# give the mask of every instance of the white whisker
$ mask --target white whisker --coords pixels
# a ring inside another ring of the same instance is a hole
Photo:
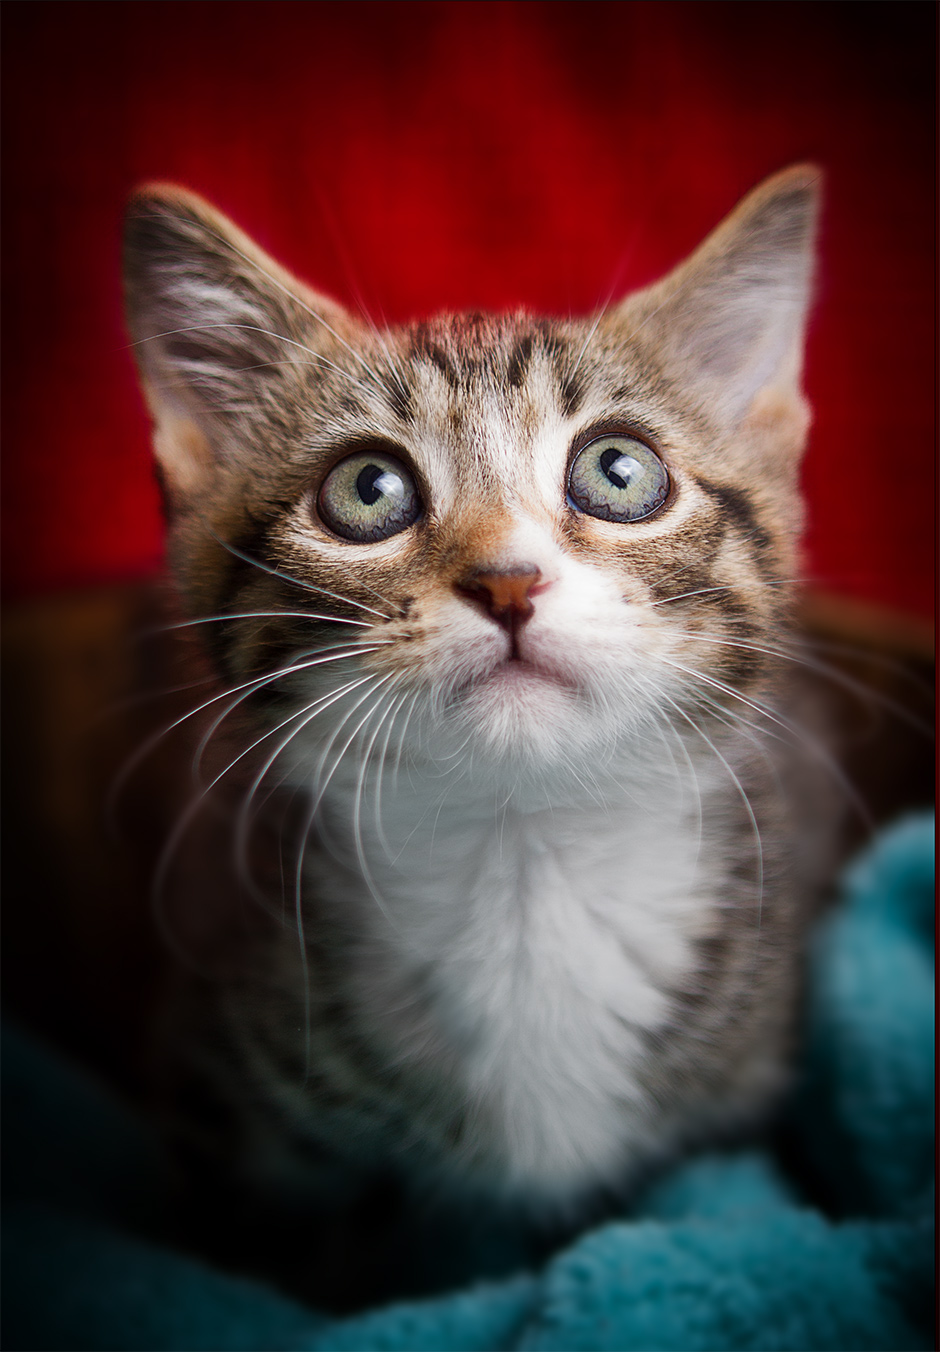
[[[314,719],[345,695],[374,679],[373,674],[368,674],[348,683],[296,711],[271,730],[272,735],[295,720],[300,720],[287,737],[283,738],[256,774],[240,807],[236,825],[236,838],[238,842],[237,858],[240,864],[247,863],[244,852],[244,846],[247,841],[248,827],[252,804],[260,786],[279,757],[310,723]]]
[[[156,626],[140,631],[143,637],[195,627],[205,624],[225,622],[231,620],[278,618],[294,618],[343,624],[370,629],[375,627],[372,622],[327,615],[309,611],[291,610],[256,610],[254,611],[238,611],[207,616]]]
[[[378,769],[374,799],[374,815],[377,839],[387,858],[391,862],[391,849],[383,828],[381,814],[382,784],[388,761],[388,750],[396,719],[408,696],[407,690],[398,697],[386,729],[385,739],[377,758]]]
[[[361,813],[362,799],[369,761],[378,735],[385,720],[391,711],[387,707],[373,731],[365,748],[354,794],[352,819],[354,844],[362,876],[370,892],[386,919],[390,919],[383,899],[380,894],[367,858],[362,839],[361,822]],[[403,673],[398,673],[391,677],[392,686],[403,678]],[[370,719],[378,706],[378,700],[368,716]]]
[[[343,727],[355,711],[377,687],[393,677],[389,675],[375,682],[372,689],[365,692],[344,716],[327,743],[318,765],[313,781],[316,791],[311,793],[311,802],[303,825],[295,874],[294,903],[294,915],[301,961],[303,992],[305,1062],[304,1084],[309,1080],[311,1043],[310,1038],[311,991],[303,909],[303,879],[307,842],[327,786],[343,756],[362,725],[371,714],[372,709],[357,727],[340,752],[325,781],[321,786],[320,778],[325,760]]]
[[[354,606],[387,621],[392,617],[352,598],[344,597],[321,586],[301,580],[248,554],[216,534],[214,530],[208,528],[211,536],[226,550],[243,561],[280,580],[290,582],[304,589],[328,596],[344,604]]]
[[[220,700],[228,698],[242,690],[260,688],[273,681],[303,669],[302,665],[285,667],[219,692],[179,717],[146,739],[124,764],[116,776],[108,795],[106,806],[108,819],[112,820],[116,802],[131,775],[146,757],[166,736]]]
[[[295,654],[295,666],[282,674],[291,674],[301,671],[307,671],[322,665],[344,660],[377,650],[380,645],[376,643],[353,646],[347,645],[335,645],[340,651],[313,649],[308,652],[319,654],[313,658],[307,652]],[[248,689],[239,694],[214,720],[197,745],[192,762],[192,773],[194,779],[198,778],[199,771],[206,748],[222,723],[239,705],[256,693],[256,689]]]
[[[755,698],[750,698],[720,680],[668,659],[662,659],[669,665],[698,681],[714,688],[745,705],[792,736],[822,764],[845,794],[867,829],[873,829],[872,819],[865,804],[838,764],[818,742],[797,725],[776,710],[771,709]],[[766,730],[766,735],[775,735]]]
[[[863,700],[872,700],[925,736],[932,737],[934,730],[897,702],[886,697],[833,665],[799,649],[792,650],[779,646],[758,645],[750,641],[688,631],[677,631],[690,640],[723,646],[740,648],[760,653],[801,666],[830,680]],[[811,640],[807,645],[811,650],[815,645]],[[849,648],[846,655],[852,655]]]
[[[751,825],[757,849],[757,928],[761,929],[764,879],[764,868],[763,847],[759,825],[751,803],[739,778],[724,756],[697,723],[669,695],[662,695],[702,739],[722,764],[730,777],[743,804]]]
[[[141,346],[147,343],[186,333],[219,330],[237,330],[257,333],[296,348],[316,360],[313,364],[322,365],[332,369],[347,379],[358,388],[368,391],[369,387],[365,385],[341,367],[323,357],[299,341],[258,325],[230,322],[218,322],[185,326],[157,333],[131,343],[129,347]],[[380,389],[383,382],[378,382]]]

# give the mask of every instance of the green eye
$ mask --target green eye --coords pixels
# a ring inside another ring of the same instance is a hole
[[[318,494],[317,507],[321,518],[335,533],[347,539],[362,543],[380,541],[404,530],[416,521],[422,512],[422,503],[413,475],[395,456],[380,450],[353,453],[339,462],[327,476]]]
[[[568,500],[577,509],[598,519],[621,523],[641,521],[661,508],[669,493],[669,479],[665,466],[658,456],[643,443],[627,435],[605,435],[594,440],[580,451],[571,468],[568,485]]]

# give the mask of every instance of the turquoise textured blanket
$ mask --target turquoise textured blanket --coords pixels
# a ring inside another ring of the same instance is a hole
[[[228,1275],[160,1241],[153,1208],[161,1161],[142,1124],[98,1086],[19,1034],[7,1035],[6,1092],[5,1348],[11,1349],[234,1349],[362,1350],[655,1349],[915,1349],[933,1347],[933,825],[930,817],[909,817],[884,833],[845,875],[843,905],[826,917],[815,939],[809,993],[809,1027],[801,1084],[787,1111],[783,1155],[769,1143],[749,1151],[699,1156],[676,1166],[639,1199],[628,1217],[594,1228],[538,1269],[341,1319],[321,1315],[262,1285]]]

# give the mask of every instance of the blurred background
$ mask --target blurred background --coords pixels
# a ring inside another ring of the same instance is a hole
[[[382,322],[449,308],[527,306],[554,314],[583,313],[655,278],[687,254],[751,186],[785,164],[811,159],[827,174],[817,302],[805,376],[816,416],[806,465],[808,622],[852,673],[907,710],[929,703],[934,566],[934,6],[929,3],[720,3],[505,0],[433,3],[286,3],[246,0],[10,2],[5,6],[3,423],[8,1001],[15,1014],[130,1084],[156,967],[147,903],[148,850],[159,837],[161,791],[138,785],[132,831],[104,832],[102,801],[129,749],[175,712],[172,702],[121,703],[140,688],[174,684],[173,663],[154,642],[132,638],[158,615],[163,529],[144,416],[121,318],[119,245],[122,204],[139,182],[170,179],[203,193],[306,281]],[[864,712],[853,766],[879,818],[930,794],[930,746],[901,720]]]

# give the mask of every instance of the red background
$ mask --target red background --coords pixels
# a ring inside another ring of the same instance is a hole
[[[255,3],[86,3],[6,4],[5,157],[5,587],[14,597],[144,575],[159,566],[162,531],[143,418],[121,324],[118,261],[121,205],[134,184],[153,178],[181,181],[215,201],[276,256],[324,291],[393,321],[444,307],[499,307],[521,303],[551,312],[580,312],[655,277],[689,251],[747,189],[768,173],[800,158],[816,160],[829,175],[819,302],[811,336],[807,380],[817,415],[805,477],[811,507],[807,572],[827,587],[917,614],[932,613],[934,293],[933,276],[933,5],[928,3]]]

